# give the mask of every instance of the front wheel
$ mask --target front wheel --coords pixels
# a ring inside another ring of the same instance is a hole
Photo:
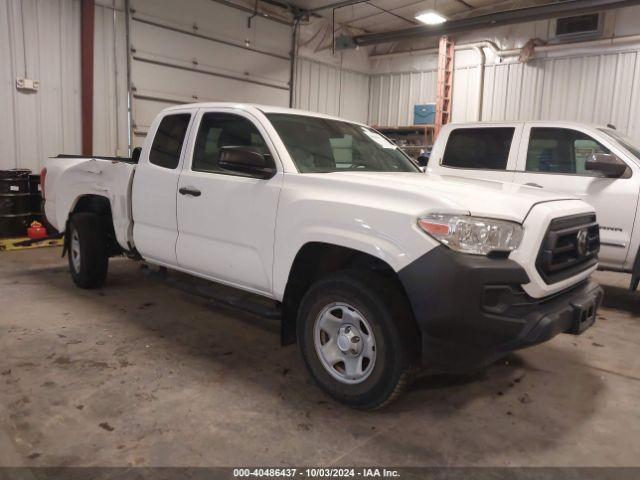
[[[409,383],[416,352],[415,341],[417,337],[407,301],[397,286],[385,278],[369,271],[347,270],[330,275],[316,282],[309,290],[301,302],[298,319],[298,342],[307,367],[318,385],[336,400],[353,407],[363,409],[374,409],[383,407],[398,397]]]
[[[90,213],[78,213],[73,215],[69,223],[68,252],[68,261],[73,281],[79,288],[88,289],[101,287],[106,279],[108,268],[108,259],[107,236],[103,221],[98,215]]]

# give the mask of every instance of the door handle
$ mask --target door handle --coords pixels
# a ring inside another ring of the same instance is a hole
[[[197,189],[185,187],[183,187],[179,189],[179,193],[183,195],[187,195],[191,196],[198,197],[201,195],[201,191],[197,190]]]
[[[524,185],[538,188],[543,188],[542,186],[536,183],[527,183]]]

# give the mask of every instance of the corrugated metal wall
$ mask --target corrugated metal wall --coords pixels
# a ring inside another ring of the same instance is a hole
[[[133,142],[139,144],[154,115],[164,106],[198,100],[236,100],[288,105],[290,26],[256,17],[247,29],[248,14],[211,0],[191,0],[187,3],[168,0],[132,0],[131,38],[132,42],[133,127],[140,135]],[[0,169],[23,167],[38,170],[45,156],[80,152],[80,0],[5,0],[0,3],[0,107]],[[485,66],[482,120],[562,119],[613,124],[640,141],[640,50],[634,45],[614,50],[610,48],[536,59],[526,63],[507,63]],[[294,106],[378,125],[411,125],[414,104],[435,102],[436,78],[434,55],[382,62],[368,73],[304,58],[297,59],[294,98]],[[97,0],[95,34],[94,152],[99,154],[126,155],[129,137],[127,107],[128,98],[126,72],[127,56],[124,0]],[[457,52],[452,111],[454,121],[477,120],[479,70],[472,52]],[[40,90],[32,94],[16,90],[16,78],[25,76],[40,81]]]
[[[132,53],[131,74],[133,94],[132,119],[135,145],[141,144],[154,117],[163,108],[175,104],[199,101],[237,101],[289,106],[289,91],[291,26],[257,16],[253,18],[249,29],[247,21],[250,14],[210,0],[190,0],[186,3],[172,0],[133,0],[130,25]]]
[[[437,70],[424,70],[422,71],[375,75],[371,77],[369,100],[369,112],[368,123],[372,125],[385,126],[404,126],[413,124],[413,112],[415,104],[436,103],[436,80]]]
[[[294,82],[294,107],[298,108],[338,116],[355,121],[368,122],[369,98],[369,75],[300,57],[296,61],[296,73]]]
[[[124,9],[124,0],[99,0],[105,5],[100,5],[96,2],[95,16],[94,55],[94,82],[93,149],[96,154],[124,156],[128,156],[129,134],[127,106],[128,102],[126,23],[126,15]]]
[[[504,63],[488,64],[485,68],[482,111],[482,121],[515,120],[567,120],[602,124],[613,123],[620,130],[640,141],[640,47],[635,44],[624,47],[603,47],[579,51],[557,51],[547,57],[534,59],[526,63],[510,60]],[[371,76],[369,123],[380,125],[411,125],[413,105],[417,103],[430,103],[436,101],[436,70],[418,70],[424,65],[434,64],[438,56],[431,54],[392,60],[408,72],[394,73],[391,59],[378,60],[372,68],[384,71]],[[480,75],[476,52],[459,50],[456,54],[453,82],[452,121],[457,122],[474,121],[478,120],[478,102]],[[415,71],[408,71],[413,63]]]
[[[620,130],[640,140],[640,67],[638,50],[614,53],[602,53],[563,58],[535,59],[526,64],[516,63],[486,67],[483,108],[483,120],[526,120],[530,119],[567,120],[601,124],[612,123]],[[458,106],[454,120],[461,121],[469,119],[468,113],[463,112],[459,105],[476,104],[478,85],[470,81],[466,88],[454,88],[454,105]],[[467,70],[469,76],[474,74],[473,70]]]
[[[45,157],[61,153],[78,153],[80,149],[81,120],[80,113],[80,2],[76,0],[4,0],[0,5],[0,109],[2,116],[0,123],[0,169],[27,168],[38,171]],[[113,46],[113,24],[115,11],[116,33],[124,26],[122,13],[101,5],[96,5],[96,38],[94,140],[95,152],[110,155],[126,152],[126,102],[126,75],[116,82],[116,65],[126,65],[124,45]],[[16,90],[16,78],[25,76],[40,82],[39,92],[27,93]],[[116,141],[116,122],[119,127],[120,150]],[[117,113],[117,105],[125,105],[124,109]],[[107,5],[111,5],[111,0],[103,0]],[[117,54],[122,59],[115,61]],[[121,89],[116,93],[116,85]]]

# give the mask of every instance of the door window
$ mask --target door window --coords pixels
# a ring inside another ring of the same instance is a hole
[[[572,129],[535,127],[531,129],[530,138],[527,153],[526,170],[533,172],[542,172],[596,176],[595,171],[589,171],[584,167],[589,156],[595,153],[611,153],[608,149],[586,134]]]
[[[228,170],[219,167],[220,152],[222,147],[235,146],[248,147],[258,153],[265,155],[269,155],[269,150],[263,138],[253,123],[247,119],[238,115],[223,113],[204,113],[197,136],[193,157],[192,170],[197,171],[212,172],[230,174]]]
[[[442,161],[442,165],[457,168],[493,170],[506,170],[512,141],[516,129],[511,127],[485,127],[481,128],[461,128],[453,130],[449,136]]]
[[[181,114],[167,115],[161,121],[154,138],[149,155],[149,160],[152,164],[169,169],[174,169],[178,166],[184,140],[189,123],[191,114]]]

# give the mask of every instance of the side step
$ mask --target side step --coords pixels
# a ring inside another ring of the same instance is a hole
[[[221,286],[225,290],[235,290],[238,294],[226,294],[216,291],[215,287],[210,287],[206,285],[197,285],[194,283],[169,276],[166,268],[161,266],[159,270],[154,270],[147,265],[142,265],[141,269],[148,277],[160,280],[173,287],[186,293],[191,294],[224,306],[265,318],[275,320],[280,320],[282,315],[281,309],[279,303],[266,300],[262,302],[258,300],[260,297],[233,289],[231,287]],[[273,302],[273,307],[267,304]]]

